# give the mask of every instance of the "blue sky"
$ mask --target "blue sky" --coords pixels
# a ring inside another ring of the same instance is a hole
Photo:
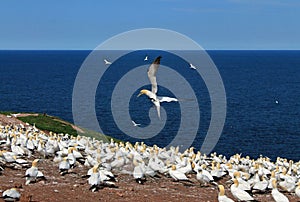
[[[300,49],[300,0],[150,0],[146,1],[140,0],[111,0],[107,1],[93,0],[53,0],[49,1],[33,0],[20,1],[16,0],[1,0],[0,5],[0,49],[66,49],[93,49],[107,39],[117,34],[134,29],[145,28],[163,28],[179,32],[193,39],[205,49],[212,50],[229,49]]]

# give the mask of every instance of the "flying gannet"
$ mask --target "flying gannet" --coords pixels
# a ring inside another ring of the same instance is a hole
[[[191,62],[190,64],[190,68],[192,69],[196,69],[196,68]]]
[[[133,126],[136,126],[134,127],[139,126],[142,124],[139,124],[132,120],[131,123],[132,121]]]
[[[104,59],[104,61],[105,65],[109,65],[113,63],[111,62],[106,59]]]
[[[152,86],[151,89],[151,91],[144,89],[141,90],[138,96],[138,97],[143,94],[147,95],[152,102],[156,107],[159,119],[160,119],[160,102],[166,102],[177,101],[179,100],[175,98],[165,97],[158,97],[156,94],[158,89],[157,84],[156,77],[156,73],[159,67],[160,63],[161,56],[158,56],[155,60],[150,66],[147,73],[148,75],[148,77]]]

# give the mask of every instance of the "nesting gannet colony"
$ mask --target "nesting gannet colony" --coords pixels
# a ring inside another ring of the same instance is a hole
[[[59,173],[61,178],[68,178],[74,168],[86,169],[85,181],[91,192],[100,192],[107,187],[114,189],[119,187],[118,175],[127,175],[140,186],[145,186],[152,179],[159,181],[168,178],[179,183],[200,188],[213,187],[215,191],[219,201],[245,201],[258,200],[257,196],[263,198],[267,194],[276,201],[288,201],[290,196],[300,200],[300,163],[278,157],[273,163],[268,157],[261,156],[257,159],[252,159],[248,156],[243,157],[239,154],[228,157],[214,153],[208,155],[200,153],[192,147],[182,152],[179,151],[179,147],[161,148],[156,145],[150,146],[142,142],[131,143],[127,142],[105,142],[83,136],[71,136],[67,134],[46,133],[32,126],[25,127],[21,124],[0,126],[0,175],[11,169],[16,169],[22,172],[19,176],[25,187],[42,181],[46,181],[53,176],[43,175],[41,163],[46,159],[51,160],[57,169],[51,172]],[[1,190],[3,198],[20,198],[21,192],[13,187],[8,190]],[[273,199],[264,198],[268,201]],[[227,191],[225,196],[225,187]]]

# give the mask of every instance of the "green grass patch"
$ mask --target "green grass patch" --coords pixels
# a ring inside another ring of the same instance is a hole
[[[65,133],[75,136],[77,136],[77,131],[68,123],[64,121],[60,121],[57,117],[47,116],[49,115],[43,115],[39,114],[38,116],[34,116],[32,115],[24,117],[18,117],[21,121],[26,122],[32,125],[35,124],[35,126],[41,130],[50,131],[57,133],[62,133],[67,134]]]
[[[121,141],[117,139],[109,136],[107,136],[98,132],[86,129],[79,127],[77,128],[80,128],[82,132],[80,132],[76,130],[72,127],[72,124],[57,117],[42,114],[34,115],[34,113],[27,113],[32,115],[21,117],[16,117],[20,120],[31,125],[35,125],[38,129],[45,131],[51,131],[56,133],[60,133],[67,134],[75,136],[79,135],[94,138],[98,140],[102,140],[104,142],[110,141],[111,137],[115,142],[119,142]],[[13,114],[17,114],[19,112],[7,111],[0,111],[0,114],[9,115]]]

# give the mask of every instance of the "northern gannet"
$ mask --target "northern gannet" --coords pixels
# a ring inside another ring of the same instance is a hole
[[[205,168],[204,164],[205,165],[204,163],[202,166],[203,167],[199,169],[201,170],[196,170],[197,173],[196,178],[200,183],[200,186],[207,186],[207,183],[214,183],[214,180],[212,176],[208,171],[203,168]]]
[[[218,201],[221,202],[234,202],[232,199],[228,198],[225,194],[225,190],[223,185],[218,185],[219,192],[218,197]]]
[[[148,77],[152,86],[151,89],[151,91],[144,89],[141,90],[138,96],[138,97],[143,94],[147,95],[152,102],[155,106],[158,114],[159,119],[160,117],[160,102],[166,102],[177,101],[179,100],[175,98],[165,97],[158,97],[156,94],[158,89],[157,85],[156,76],[157,71],[159,67],[160,63],[161,56],[158,56],[155,60],[150,66],[147,73],[148,75]]]
[[[106,59],[104,59],[104,61],[105,65],[109,65],[113,63],[111,62]]]
[[[148,60],[148,56],[146,55],[144,59],[144,61],[147,61]]]
[[[64,157],[60,163],[59,162],[59,166],[60,174],[63,175],[67,174],[69,169],[70,169],[70,165],[69,161],[67,157]]]
[[[191,62],[190,64],[190,68],[192,69],[196,69],[196,68]]]
[[[31,183],[29,182],[35,181],[38,177],[43,178],[44,176],[41,171],[38,170],[37,165],[39,161],[39,159],[35,159],[32,163],[32,164],[31,168],[27,169],[25,173],[25,178],[26,180],[25,185],[27,185]]]
[[[273,188],[271,193],[273,198],[276,202],[289,202],[288,198],[283,194],[278,191],[277,186],[277,181],[275,180],[272,181]]]
[[[169,175],[176,181],[190,181],[185,174],[177,170],[176,169],[176,165],[172,165],[171,169],[169,169]]]
[[[256,190],[260,192],[265,192],[268,187],[269,182],[268,181],[264,175],[261,176],[260,175],[258,181],[254,182],[253,188],[251,189]]]
[[[20,194],[17,190],[16,188],[13,188],[9,189],[3,192],[2,197],[4,200],[5,201],[17,201],[19,200],[21,195]]]
[[[137,162],[134,158],[133,161],[133,165],[135,166],[133,172],[133,176],[137,183],[142,184],[146,181],[145,174],[145,165],[142,163]]]
[[[239,183],[237,179],[233,179],[234,184],[231,185],[230,189],[232,194],[237,200],[242,201],[254,201],[254,198],[251,196],[245,191],[239,188]]]
[[[98,171],[98,166],[100,165],[95,165],[92,169],[92,173],[91,173],[89,178],[88,179],[88,183],[90,184],[90,188],[89,189],[93,192],[95,192],[99,187],[101,179],[100,177],[100,173]]]
[[[134,127],[142,125],[140,124],[139,124],[132,120],[133,121],[131,121]]]

